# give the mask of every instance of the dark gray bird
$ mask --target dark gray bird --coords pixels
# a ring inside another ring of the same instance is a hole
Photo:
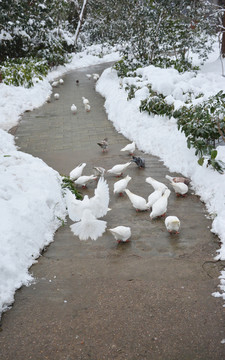
[[[76,85],[79,85],[79,80],[77,78],[76,83]]]
[[[140,157],[132,156],[132,160],[131,161],[136,163],[136,165],[140,168],[145,168],[145,159],[144,159]]]
[[[108,151],[108,138],[104,138],[102,141],[97,143],[102,149],[102,152],[104,152]]]

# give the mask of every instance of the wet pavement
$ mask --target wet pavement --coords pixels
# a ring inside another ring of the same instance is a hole
[[[3,315],[0,336],[0,359],[9,360],[39,359],[70,360],[186,360],[225,359],[225,344],[220,343],[225,337],[225,318],[222,300],[211,296],[218,288],[218,275],[224,264],[213,260],[219,245],[219,239],[210,232],[211,220],[207,218],[204,206],[191,190],[186,198],[176,198],[172,188],[167,214],[180,216],[181,224],[180,234],[171,236],[166,230],[162,219],[150,221],[149,212],[137,213],[126,196],[122,197],[113,194],[113,184],[117,179],[108,173],[106,177],[110,190],[110,211],[104,218],[110,228],[119,225],[130,226],[132,231],[131,243],[118,244],[108,230],[96,241],[80,241],[70,230],[70,220],[56,232],[54,240],[30,270],[36,280],[31,286],[21,288],[16,294],[12,309]],[[24,114],[19,127],[14,130],[20,149],[40,158],[62,174],[66,175],[81,162],[87,162],[84,174],[91,174],[93,166],[101,166],[109,170],[114,164],[129,162],[130,156],[118,151],[130,141],[115,131],[104,110],[104,99],[96,93],[94,80],[88,80],[86,73],[100,73],[110,64],[104,64],[71,72],[64,76],[64,84],[53,90],[60,94],[60,99],[47,103],[43,107]],[[126,172],[132,177],[128,187],[131,191],[147,198],[153,189],[145,181],[146,177],[151,176],[168,184],[165,175],[170,173],[158,158],[137,151],[136,154],[146,158],[146,169],[140,170],[132,163]],[[96,142],[108,136],[110,145],[108,153],[102,153]],[[82,102],[82,96],[88,97],[92,110],[86,114]],[[93,181],[83,193],[92,196],[96,185]],[[69,110],[73,102],[78,106],[78,113],[73,116]],[[79,87],[75,84],[79,78]]]

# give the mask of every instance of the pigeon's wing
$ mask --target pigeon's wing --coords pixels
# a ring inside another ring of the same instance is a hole
[[[73,221],[78,221],[80,220],[84,209],[83,202],[84,201],[77,200],[75,196],[75,195],[72,194],[71,191],[67,190],[65,198],[68,211],[69,218]]]
[[[130,144],[127,145],[120,150],[121,151],[126,151],[130,149]]]
[[[106,181],[103,177],[101,177],[98,182],[98,184],[95,190],[95,194],[90,200],[90,207],[89,207],[93,215],[97,218],[102,217],[106,214],[108,210],[109,200],[109,189],[108,185]]]
[[[70,226],[71,229],[74,234],[78,236],[80,240],[86,240],[90,237],[93,240],[95,240],[103,234],[105,230],[107,225],[106,221],[99,220],[95,218],[91,212],[92,211],[86,210],[85,210],[82,217],[80,221]]]

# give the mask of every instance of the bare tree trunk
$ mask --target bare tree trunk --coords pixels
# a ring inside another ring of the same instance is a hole
[[[80,30],[84,14],[84,11],[87,4],[88,0],[83,0],[83,4],[79,17],[79,19],[77,27],[75,34],[74,46],[76,46],[77,40]]]
[[[224,11],[223,18],[223,24],[222,22],[223,28],[222,37],[221,52],[222,58],[225,58],[225,13]]]

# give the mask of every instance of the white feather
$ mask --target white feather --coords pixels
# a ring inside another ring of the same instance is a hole
[[[169,216],[167,217],[166,217],[165,221],[165,225],[167,229],[170,233],[174,232],[178,233],[180,226],[180,219],[179,221],[178,217],[174,216]]]
[[[129,198],[133,206],[136,210],[140,210],[143,211],[149,209],[149,208],[145,199],[142,197],[133,193],[128,189],[125,189],[125,191]]]
[[[86,112],[90,112],[91,108],[90,104],[86,104],[84,105],[85,109]]]
[[[174,182],[172,177],[168,175],[164,176],[171,182],[172,187],[173,187],[176,194],[185,195],[188,191],[188,187],[185,183],[181,182]]]
[[[86,163],[82,163],[80,164],[71,171],[69,175],[71,180],[75,180],[79,178],[82,174],[83,170],[86,165]]]
[[[125,242],[131,237],[131,231],[130,227],[121,226],[117,226],[117,227],[109,229],[108,229],[112,234],[116,240],[119,240]]]
[[[135,142],[133,142],[127,145],[123,148],[119,151],[128,151],[130,153],[134,153],[135,149]]]
[[[83,97],[82,96],[83,105],[85,105],[89,104],[89,100],[87,98]]]
[[[69,190],[67,190],[66,193],[65,198],[68,211],[69,218],[73,221],[79,221],[81,217],[80,207],[81,205],[81,201],[77,199],[76,198],[74,194]]]
[[[121,175],[124,170],[132,163],[130,162],[128,162],[124,164],[119,164],[114,166],[110,169],[107,172],[117,175]]]
[[[102,178],[100,178],[97,186],[95,190],[95,194],[91,199],[85,194],[83,201],[78,200],[70,195],[72,193],[66,195],[66,201],[68,209],[69,216],[71,220],[76,221],[81,219],[85,210],[89,210],[93,214],[95,218],[99,218],[104,216],[108,212],[109,198],[109,188],[107,182]]]
[[[155,190],[155,191],[151,193],[148,197],[148,199],[147,204],[150,209],[154,203],[162,196],[162,191],[160,190]]]
[[[58,81],[54,81],[52,84],[52,87],[57,87],[59,82]]]
[[[71,108],[71,112],[74,114],[78,113],[77,112],[77,106],[74,104],[72,104]]]
[[[85,175],[81,176],[74,181],[76,183],[74,184],[85,186],[87,183],[88,182],[92,180],[96,179],[96,176],[92,174],[93,175]]]
[[[83,213],[80,221],[70,226],[71,229],[74,234],[79,237],[80,240],[87,240],[89,237],[93,240],[95,240],[103,234],[105,230],[107,225],[106,221],[96,219],[96,218],[92,213],[90,210],[86,209]]]
[[[165,214],[167,210],[168,203],[168,199],[170,195],[171,191],[168,189],[166,189],[164,193],[152,206],[152,211],[150,214],[150,218],[153,219],[157,217],[159,217]]]
[[[151,186],[155,189],[153,190],[161,190],[163,192],[167,189],[169,188],[163,183],[156,180],[151,177],[147,177],[145,181],[151,185],[153,185]]]
[[[128,174],[125,178],[118,181],[114,183],[114,194],[118,193],[122,193],[126,188],[128,184],[131,179],[131,178]]]
[[[98,75],[100,74],[95,73],[93,74],[93,78],[96,82],[98,80],[100,76]]]

